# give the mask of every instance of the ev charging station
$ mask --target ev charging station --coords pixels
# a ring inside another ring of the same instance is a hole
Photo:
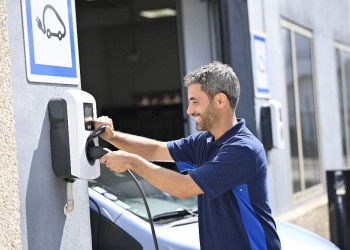
[[[62,97],[51,99],[48,105],[49,117],[51,124],[50,134],[51,142],[52,167],[57,177],[64,178],[67,183],[67,203],[64,209],[65,215],[73,210],[74,206],[72,191],[72,185],[76,178],[87,179],[94,179],[100,177],[100,162],[95,160],[107,152],[98,146],[98,140],[97,136],[103,132],[105,127],[102,126],[95,131],[93,121],[96,117],[96,103],[94,97],[88,93],[80,90],[72,89],[64,92]],[[97,150],[100,154],[94,154]]]
[[[285,144],[285,140],[283,136],[283,127],[284,125],[282,117],[282,106],[280,102],[271,98],[266,104],[262,106],[260,112],[261,128],[262,138],[262,142],[265,148],[269,150],[273,148],[283,149]]]
[[[94,179],[100,177],[100,162],[95,160],[112,151],[108,149],[98,146],[98,136],[105,131],[105,124],[95,130],[93,120],[97,117],[96,110],[96,103],[94,97],[88,93],[80,90],[72,89],[64,92],[62,97],[51,99],[48,105],[49,117],[51,124],[50,132],[51,144],[52,167],[57,177],[62,178],[67,182],[67,202],[64,208],[64,212],[66,215],[74,210],[73,190],[73,184],[76,178],[87,179]],[[134,175],[128,169],[127,173],[131,176],[137,187],[142,195],[150,221],[151,229],[155,246],[158,250],[158,245],[150,211],[144,192],[141,186]]]

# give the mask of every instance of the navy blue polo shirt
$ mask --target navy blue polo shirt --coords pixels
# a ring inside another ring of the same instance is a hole
[[[200,241],[202,250],[229,249],[241,250],[254,249],[281,249],[280,241],[276,231],[275,223],[272,217],[268,199],[267,180],[267,163],[264,149],[260,141],[246,128],[244,119],[239,119],[238,123],[216,141],[210,132],[206,131],[178,140],[168,142],[169,151],[180,171],[190,171],[191,176],[204,193],[198,196],[198,208]]]

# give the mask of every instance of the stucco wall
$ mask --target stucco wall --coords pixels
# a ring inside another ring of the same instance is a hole
[[[64,215],[63,208],[66,202],[66,181],[57,178],[52,170],[50,140],[50,123],[48,117],[47,105],[51,98],[61,96],[63,91],[69,88],[80,88],[80,86],[70,86],[59,84],[34,83],[27,80],[25,66],[25,57],[21,5],[21,1],[7,1],[6,5],[11,63],[11,76],[13,99],[13,105],[15,125],[15,134],[17,150],[17,157],[14,153],[9,160],[13,161],[17,158],[18,182],[20,209],[20,223],[15,224],[20,227],[22,249],[46,250],[51,249],[91,249],[91,237],[87,180],[78,180],[74,183],[73,190],[75,205],[73,212],[67,216]],[[2,163],[0,171],[6,171]],[[2,119],[1,125],[9,118]],[[18,203],[16,209],[10,209],[18,212]],[[6,192],[14,192],[8,189],[8,184]]]
[[[0,94],[0,165],[0,233],[0,249],[21,249],[20,226],[19,199],[18,185],[18,176],[16,156],[16,149],[14,125],[14,115],[12,107],[12,86],[10,78],[10,55],[7,28],[7,18],[5,4],[6,0],[0,0]]]

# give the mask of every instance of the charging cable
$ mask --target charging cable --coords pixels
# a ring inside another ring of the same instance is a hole
[[[134,175],[130,170],[127,170],[127,172],[130,176],[136,185],[140,192],[145,205],[149,220],[149,223],[151,228],[153,240],[154,242],[155,250],[159,250],[158,244],[153,221],[149,207],[146,197],[146,196],[140,184],[137,179]],[[112,152],[109,149],[98,146],[89,146],[87,149],[87,155],[92,159],[98,159],[105,155],[106,154]]]
[[[140,184],[137,180],[136,178],[130,170],[127,170],[127,172],[132,178],[139,190],[142,195],[143,200],[146,208],[149,219],[149,223],[151,228],[153,238],[155,249],[155,250],[159,250],[158,244],[154,227],[153,220],[151,214],[146,197],[144,192]]]

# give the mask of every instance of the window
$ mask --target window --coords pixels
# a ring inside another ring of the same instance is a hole
[[[341,121],[342,140],[342,144],[343,166],[345,168],[350,167],[350,137],[349,133],[350,127],[350,119],[349,121],[350,113],[350,48],[340,44],[335,43],[336,51],[336,60],[338,84],[338,96],[340,111],[339,109]]]
[[[293,193],[298,193],[315,186],[321,183],[321,177],[316,117],[316,106],[314,90],[313,64],[312,55],[312,33],[293,24],[283,21],[282,24],[282,32],[284,49],[286,80],[287,97],[288,103],[288,114],[291,162],[291,166]]]

